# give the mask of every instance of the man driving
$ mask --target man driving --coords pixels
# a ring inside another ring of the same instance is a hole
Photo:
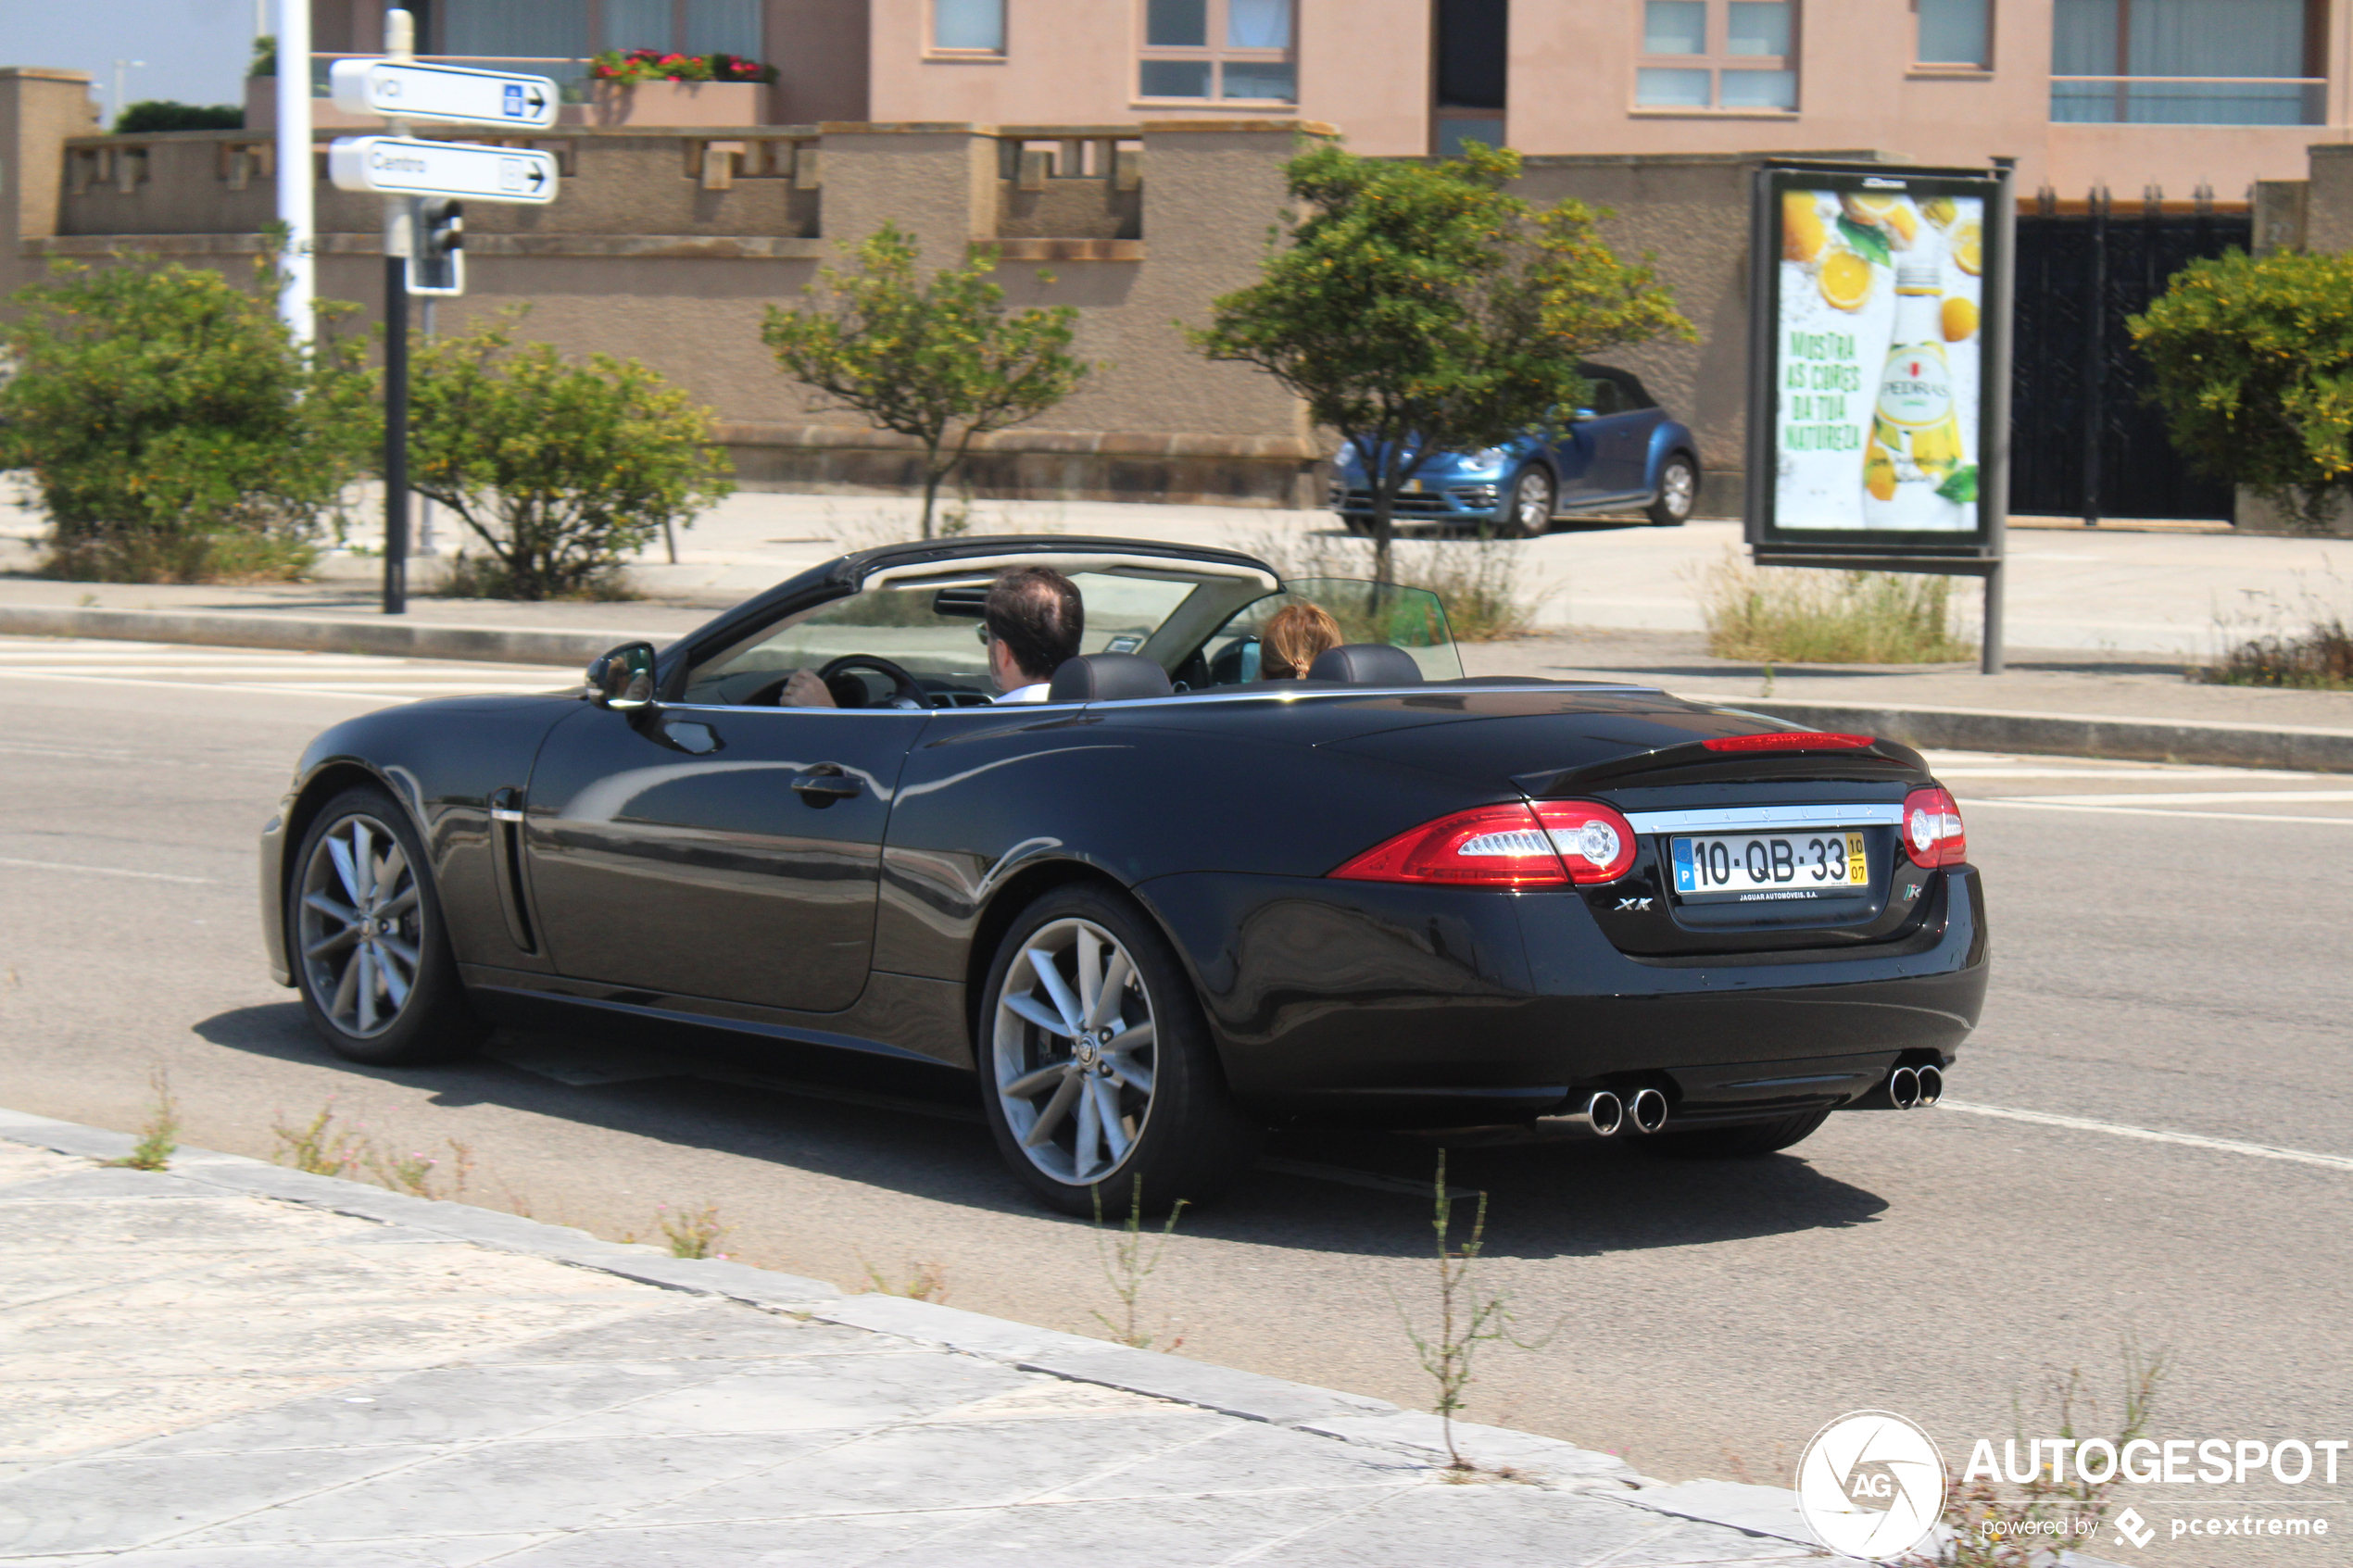
[[[1050,567],[1012,568],[996,576],[984,601],[983,626],[991,681],[1000,694],[993,700],[1000,705],[1046,701],[1054,671],[1078,653],[1084,624],[1084,606],[1078,589],[1068,577]],[[793,671],[779,696],[782,706],[837,706],[834,696],[815,672],[805,668]]]

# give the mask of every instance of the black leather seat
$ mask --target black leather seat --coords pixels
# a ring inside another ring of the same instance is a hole
[[[1425,679],[1418,666],[1405,650],[1388,644],[1340,645],[1327,649],[1315,660],[1305,678],[1312,682],[1330,682],[1353,685],[1387,686],[1422,684]]]
[[[1133,654],[1107,652],[1070,659],[1056,670],[1050,684],[1048,701],[1108,701],[1168,696],[1174,692],[1168,672],[1152,660]]]

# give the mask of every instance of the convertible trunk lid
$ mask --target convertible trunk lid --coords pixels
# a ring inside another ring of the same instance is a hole
[[[1911,939],[1939,921],[1943,881],[1921,871],[1906,853],[1899,835],[1906,794],[1931,782],[1919,753],[1894,742],[1837,737],[1768,752],[1713,750],[1708,740],[1788,733],[1781,721],[1735,709],[1682,703],[1659,694],[1592,694],[1563,707],[1390,729],[1326,743],[1332,749],[1456,776],[1471,797],[1510,787],[1530,799],[1599,799],[1625,814],[1639,846],[1633,868],[1618,881],[1557,896],[1584,897],[1605,934],[1625,953],[1669,961],[1706,961],[1732,954],[1868,947]]]

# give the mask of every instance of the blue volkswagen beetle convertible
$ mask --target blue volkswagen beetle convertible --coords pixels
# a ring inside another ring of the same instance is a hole
[[[1557,431],[1530,433],[1510,443],[1472,453],[1434,453],[1393,503],[1395,521],[1436,521],[1485,529],[1502,537],[1541,536],[1560,515],[1641,509],[1658,526],[1680,525],[1692,514],[1701,476],[1695,435],[1657,404],[1630,371],[1588,363],[1579,367],[1588,384],[1588,406],[1576,409]],[[1371,527],[1373,502],[1361,454],[1351,444],[1336,457],[1330,503],[1353,533]]]

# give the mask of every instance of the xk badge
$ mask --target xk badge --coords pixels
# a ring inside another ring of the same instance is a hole
[[[1926,1539],[1941,1516],[1945,1494],[1945,1469],[1935,1445],[1924,1431],[1905,1418],[1882,1411],[1854,1411],[1828,1424],[1811,1439],[1799,1462],[1796,1489],[1802,1514],[1825,1545],[1835,1553],[1885,1562],[1905,1554]]]
[[[1617,906],[1617,911],[1647,911],[1651,909],[1654,901],[1653,897],[1620,897]]]

